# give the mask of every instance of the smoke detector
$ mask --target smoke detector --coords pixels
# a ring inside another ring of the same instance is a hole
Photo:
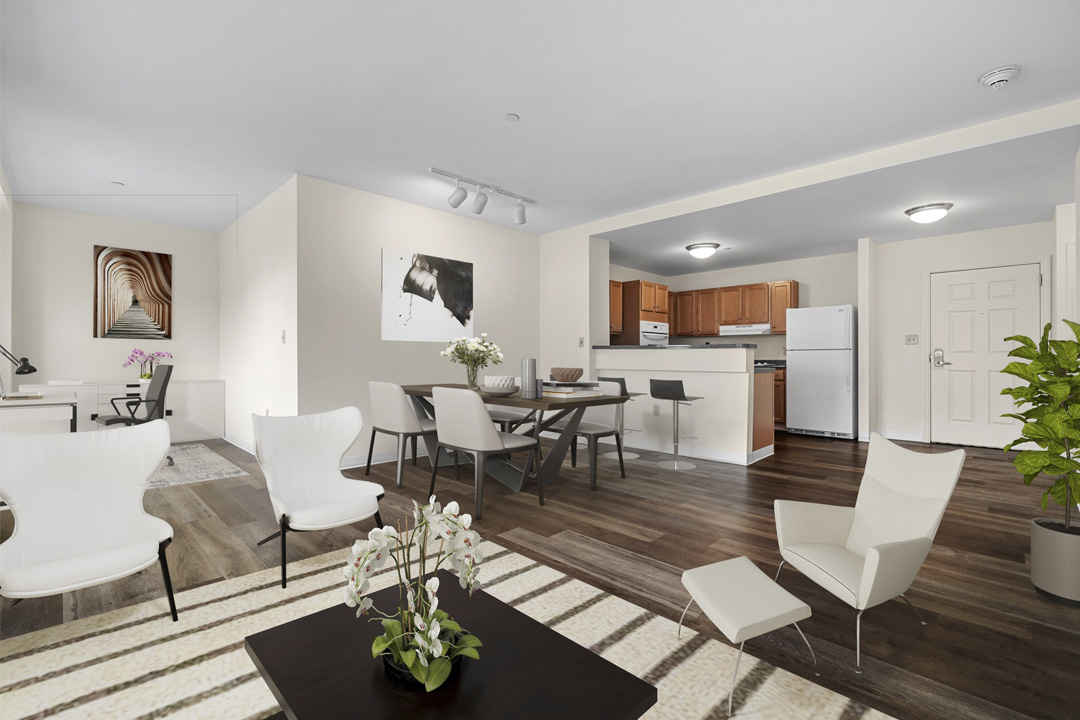
[[[1020,67],[1015,65],[998,68],[987,73],[982,76],[979,81],[982,85],[993,88],[1003,87],[1010,81],[1018,75]]]

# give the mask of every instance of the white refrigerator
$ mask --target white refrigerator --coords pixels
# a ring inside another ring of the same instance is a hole
[[[789,432],[853,439],[857,437],[857,394],[856,313],[853,305],[787,309],[786,421]]]

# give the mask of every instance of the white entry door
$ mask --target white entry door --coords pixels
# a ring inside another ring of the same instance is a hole
[[[931,442],[991,447],[1002,447],[1019,436],[1019,422],[999,415],[1014,411],[1011,397],[999,395],[1002,388],[1012,386],[1018,379],[999,373],[1011,360],[1007,354],[1016,345],[1003,339],[1018,334],[1038,339],[1042,326],[1040,295],[1040,265],[1036,263],[983,269],[931,274]]]

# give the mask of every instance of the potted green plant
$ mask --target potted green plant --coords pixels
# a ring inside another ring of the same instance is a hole
[[[1053,482],[1043,494],[1041,504],[1045,511],[1051,498],[1065,507],[1064,523],[1046,517],[1031,520],[1031,579],[1037,590],[1045,596],[1066,604],[1080,606],[1080,528],[1072,525],[1073,508],[1080,499],[1080,324],[1065,320],[1076,336],[1076,340],[1049,340],[1051,324],[1047,324],[1038,343],[1028,337],[1017,335],[1005,339],[1020,344],[1008,354],[1022,360],[1010,362],[1001,372],[1020,378],[1024,383],[1000,392],[1012,397],[1019,412],[1004,414],[1023,423],[1021,437],[1006,446],[1005,451],[1030,443],[1037,445],[1037,449],[1021,449],[1012,462],[1029,486],[1043,474]]]

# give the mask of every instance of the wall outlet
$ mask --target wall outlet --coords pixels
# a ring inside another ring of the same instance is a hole
[[[653,415],[655,416],[659,416],[660,414],[660,405],[658,404],[654,404],[653,407]]]
[[[583,336],[579,336],[579,340],[578,345],[579,348],[584,348],[585,346],[584,342],[584,338]]]
[[[905,345],[918,345],[919,343],[917,334],[909,334],[905,336]]]

